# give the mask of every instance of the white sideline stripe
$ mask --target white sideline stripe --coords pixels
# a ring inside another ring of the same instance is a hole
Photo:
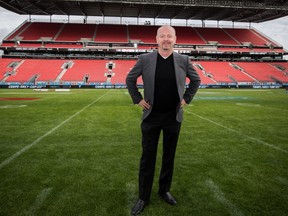
[[[232,90],[226,90],[229,91],[234,91],[232,92],[236,91],[241,92],[246,91],[244,92],[249,92],[252,91],[250,92],[261,91],[270,91],[272,90],[258,89],[254,89],[250,90],[248,89],[244,89],[238,90],[234,89]]]
[[[105,94],[95,100],[94,101],[83,108],[68,118],[55,127],[51,129],[51,130],[47,132],[43,135],[38,138],[30,144],[22,148],[22,149],[11,156],[3,161],[0,165],[0,169],[2,169],[2,168],[10,163],[23,153],[28,150],[33,146],[39,142],[44,138],[52,133],[70,120],[81,113],[83,111],[98,101],[105,96],[105,95],[109,93],[107,91]]]
[[[267,146],[276,150],[281,151],[287,154],[288,154],[288,151],[285,150],[272,144],[270,144],[261,140],[247,135],[240,132],[236,130],[225,126],[214,121],[204,117],[191,112],[187,110],[184,111],[186,112],[204,120],[208,121],[212,123],[228,130],[236,133],[239,134],[244,137],[248,139],[256,141],[261,144]]]
[[[23,91],[23,93],[15,92],[10,92],[8,93],[0,93],[1,96],[1,94],[6,95],[6,94],[8,95],[12,94],[12,95],[16,94],[17,95],[31,95],[29,94],[34,95],[43,95],[43,94],[47,95],[51,94],[56,95],[64,94],[62,95],[73,94],[70,92],[60,92],[62,93],[55,92],[51,93],[53,92],[49,93],[43,92],[33,92],[27,93],[29,92],[24,93]]]
[[[35,202],[31,207],[28,213],[28,215],[36,215],[36,211],[40,209],[41,206],[47,198],[51,192],[52,190],[52,188],[47,188],[43,190],[42,190],[40,194],[36,197],[36,201]]]
[[[127,182],[126,185],[126,191],[127,203],[127,207],[128,215],[130,215],[131,211],[131,210],[133,206],[137,200],[137,198],[135,194],[136,190],[136,186],[134,182]]]
[[[215,198],[229,211],[230,215],[235,216],[244,216],[244,214],[232,203],[227,199],[226,199],[225,195],[214,182],[210,179],[209,179],[205,181],[205,185],[212,191]]]

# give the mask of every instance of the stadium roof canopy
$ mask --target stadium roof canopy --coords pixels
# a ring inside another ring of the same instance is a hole
[[[33,0],[0,0],[0,6],[19,14],[40,15],[64,15],[71,16],[69,15],[92,16],[115,17],[155,18],[153,19],[183,19],[188,20],[192,19],[199,20],[212,20],[242,22],[262,22],[282,17],[288,15],[288,0],[201,0],[118,0]]]

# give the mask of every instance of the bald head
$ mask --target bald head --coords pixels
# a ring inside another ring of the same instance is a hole
[[[176,33],[175,29],[171,26],[167,25],[165,25],[158,28],[157,33],[156,39],[158,46],[158,52],[163,56],[169,56],[171,53],[172,55],[174,45],[176,42]]]
[[[157,31],[157,36],[158,36],[164,31],[169,31],[172,35],[176,36],[176,32],[174,28],[172,26],[168,25],[164,25],[160,27],[159,27]]]

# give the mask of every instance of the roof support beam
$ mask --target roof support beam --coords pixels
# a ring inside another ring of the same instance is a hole
[[[179,11],[169,18],[171,19],[175,19],[179,14],[183,13],[183,10],[184,12],[187,8],[187,6],[183,6],[185,7],[182,7],[182,9],[179,9]]]
[[[234,0],[236,1],[230,0],[217,0],[219,1],[213,0],[202,1],[196,0],[176,0],[172,1],[169,1],[171,5],[178,6],[183,6],[183,5],[191,7],[201,7],[232,8],[257,9],[261,8],[266,10],[277,9],[281,6],[280,10],[284,10],[286,11],[288,10],[288,6],[283,6],[283,1],[282,3],[261,1],[252,1]],[[167,5],[167,0],[144,0],[146,1],[140,0],[129,0],[127,1],[121,1],[121,3],[126,4],[136,4],[145,5],[149,4],[160,5]],[[97,2],[110,3],[118,3],[119,5],[119,0],[97,0]],[[86,2],[89,0],[77,0],[77,2]],[[64,1],[70,1],[71,3],[71,0],[61,0]]]
[[[121,19],[123,16],[123,5],[121,3],[120,14]]]
[[[99,5],[100,12],[103,17],[105,16],[103,8],[101,3],[99,1],[98,5]]]
[[[279,13],[278,15],[277,11],[275,11],[275,15],[270,16],[272,15],[266,17],[265,19],[265,17],[261,19],[261,22],[269,21],[274,19],[279,18]],[[288,14],[288,13],[281,12],[283,13],[283,16],[287,16]],[[253,22],[259,23],[260,22],[256,20],[256,21]]]
[[[51,2],[56,9],[60,11],[63,15],[67,15],[68,17],[68,13],[59,5],[57,1],[51,1]]]
[[[191,16],[190,16],[186,19],[191,19],[195,17],[199,16],[200,13],[200,15],[204,13],[209,9],[205,8],[201,8],[203,9],[200,9],[196,12],[198,13],[191,14]]]
[[[27,7],[31,7],[29,6],[31,5],[36,8],[44,14],[49,15],[51,15],[47,12],[37,4],[42,1],[38,1],[34,3],[34,1],[27,0],[27,3],[28,1],[30,5]]]
[[[255,13],[252,15],[247,16],[243,16],[243,17],[239,19],[235,19],[235,21],[239,22],[243,21],[241,22],[245,21],[248,22],[250,20],[254,17],[258,17],[257,16],[262,18],[261,14],[266,11],[260,10],[261,11],[255,10]]]
[[[142,12],[144,8],[144,5],[141,5],[141,7],[139,9],[138,15],[137,16],[138,18],[141,17]]]
[[[6,1],[0,0],[0,3],[4,5],[5,5],[6,8],[10,8],[11,10],[17,12],[15,13],[23,14],[28,13],[22,9],[24,8],[22,8],[18,7],[10,3],[11,2],[7,3]]]
[[[288,0],[267,0],[263,1],[257,0],[199,0],[122,0],[53,0],[49,1],[45,0],[0,0],[0,6],[12,11],[20,14],[43,15],[64,15],[68,16],[79,15],[86,17],[91,16],[104,16],[126,17],[160,19],[158,18],[171,19],[180,19],[215,20],[249,22],[261,22],[277,18],[283,17],[288,14]],[[257,16],[254,11],[266,11]]]
[[[216,9],[214,9],[214,11],[210,13],[207,13],[207,15],[203,16],[203,19],[206,20],[213,20],[213,17],[217,16],[218,13],[219,15],[219,11]]]
[[[81,4],[81,2],[80,2],[76,5],[80,10],[80,11],[83,16],[87,17],[87,14]]]
[[[160,11],[159,9],[155,17],[153,18],[158,18],[165,9],[166,9],[167,5],[163,6],[160,8]]]
[[[242,16],[244,11],[246,10],[242,9],[234,9],[233,14],[229,16],[225,14],[226,15],[221,16],[224,17],[225,17],[226,21],[227,20],[235,21],[236,18],[234,17],[237,17]]]

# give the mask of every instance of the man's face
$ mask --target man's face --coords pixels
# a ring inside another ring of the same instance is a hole
[[[163,51],[172,51],[175,43],[176,43],[176,37],[174,29],[168,26],[166,27],[167,26],[159,28],[156,38],[157,44],[158,44],[158,48]]]

